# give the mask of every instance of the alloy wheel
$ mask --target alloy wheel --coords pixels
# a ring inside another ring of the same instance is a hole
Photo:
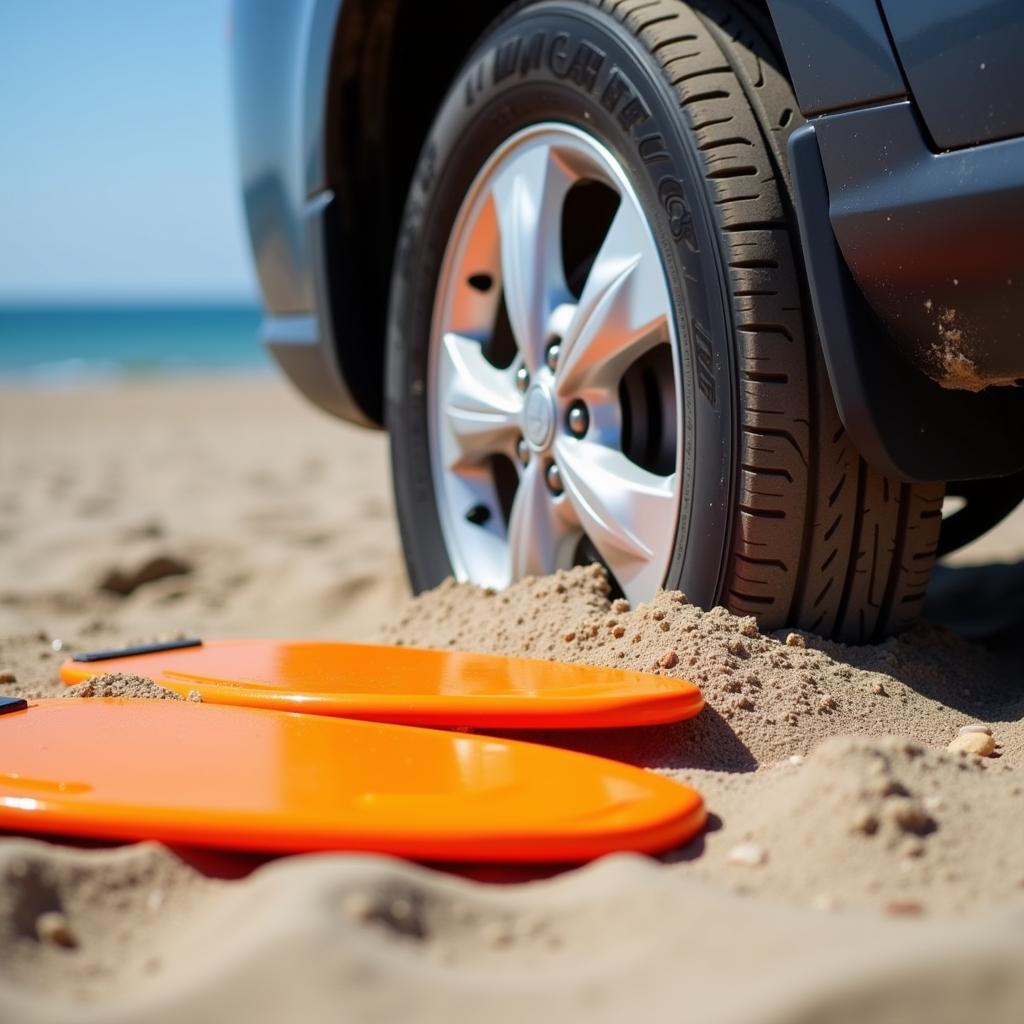
[[[565,124],[544,123],[517,133],[495,152],[477,176],[455,220],[439,278],[432,325],[428,383],[430,451],[439,518],[453,570],[460,579],[500,588],[519,578],[596,560],[603,562],[627,598],[634,602],[649,598],[665,579],[676,539],[682,454],[681,379],[675,321],[664,266],[645,214],[617,158],[586,132]]]

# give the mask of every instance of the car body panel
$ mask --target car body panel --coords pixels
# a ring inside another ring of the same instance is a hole
[[[893,54],[884,23],[875,0],[768,0],[771,17],[783,47],[788,68],[801,110],[805,116],[901,97],[906,94],[905,83]]]
[[[314,302],[309,249],[303,229],[302,207],[310,194],[308,153],[322,151],[322,144],[305,138],[312,119],[306,112],[307,79],[315,76],[307,57],[312,56],[309,35],[316,9],[324,0],[299,0],[287,5],[253,1],[236,3],[233,14],[233,66],[237,151],[244,205],[264,303],[269,314],[311,313]],[[318,140],[323,134],[318,126],[312,135]]]
[[[861,291],[912,363],[944,387],[977,390],[993,384],[1010,384],[1024,375],[1024,246],[1024,137],[942,153],[933,153],[908,101],[825,116],[814,122],[830,194],[830,219],[843,255]]]
[[[790,165],[810,297],[833,393],[843,424],[864,458],[875,468],[896,479],[916,481],[978,479],[1011,474],[1024,468],[1024,451],[1016,431],[1024,415],[1024,391],[1014,388],[990,388],[981,392],[943,389],[899,354],[851,274],[840,248],[829,215],[829,190],[818,145],[819,120],[794,131],[790,141]]]
[[[262,329],[263,341],[286,373],[308,398],[328,413],[368,426],[379,425],[352,394],[333,324],[334,307],[328,275],[329,221],[334,198],[329,188],[326,156],[328,87],[341,0],[295,0],[287,5],[257,0],[235,0],[233,23],[233,64],[238,162],[247,222],[266,314]]]
[[[905,75],[929,135],[938,149],[955,148],[1024,134],[1024,89],[1022,85],[1020,62],[1024,49],[1024,9],[1019,0],[880,0]]]

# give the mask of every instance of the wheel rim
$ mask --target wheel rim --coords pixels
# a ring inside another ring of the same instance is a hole
[[[455,220],[438,281],[429,353],[428,430],[434,484],[441,529],[455,576],[494,587],[582,562],[602,560],[630,601],[647,600],[663,583],[671,561],[678,519],[682,453],[681,380],[675,322],[664,266],[642,208],[618,160],[589,134],[567,125],[546,122],[516,133],[495,152],[476,177]]]

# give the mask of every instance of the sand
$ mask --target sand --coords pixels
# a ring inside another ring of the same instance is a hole
[[[150,382],[85,394],[0,394],[0,694],[62,694],[55,668],[68,652],[186,634],[354,638],[513,654],[652,671],[699,682],[709,705],[698,719],[676,726],[595,734],[537,733],[530,738],[613,756],[695,785],[706,797],[712,820],[705,836],[656,860],[624,855],[548,878],[499,886],[385,858],[330,855],[262,860],[158,847],[84,848],[13,837],[0,840],[0,1021],[347,1020],[695,1019],[703,1022],[1019,1020],[1024,998],[1024,696],[1020,559],[1024,548],[1024,514],[949,561],[933,587],[932,622],[877,646],[851,649],[805,634],[761,634],[753,620],[692,607],[681,594],[663,594],[635,609],[611,600],[599,569],[577,569],[494,593],[450,582],[409,604],[389,505],[385,439],[333,423],[307,407],[280,382]],[[992,731],[995,757],[949,752],[962,727],[981,725]],[[142,683],[106,678],[94,691],[142,693]]]
[[[60,696],[67,698],[120,697],[136,699],[177,700],[185,699],[174,691],[166,688],[145,677],[123,673],[107,673],[66,688]]]

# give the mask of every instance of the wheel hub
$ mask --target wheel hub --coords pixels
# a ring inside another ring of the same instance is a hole
[[[554,434],[555,414],[555,402],[550,388],[542,383],[537,383],[530,388],[526,395],[523,417],[523,432],[526,439],[535,452],[542,453],[550,446]]]

